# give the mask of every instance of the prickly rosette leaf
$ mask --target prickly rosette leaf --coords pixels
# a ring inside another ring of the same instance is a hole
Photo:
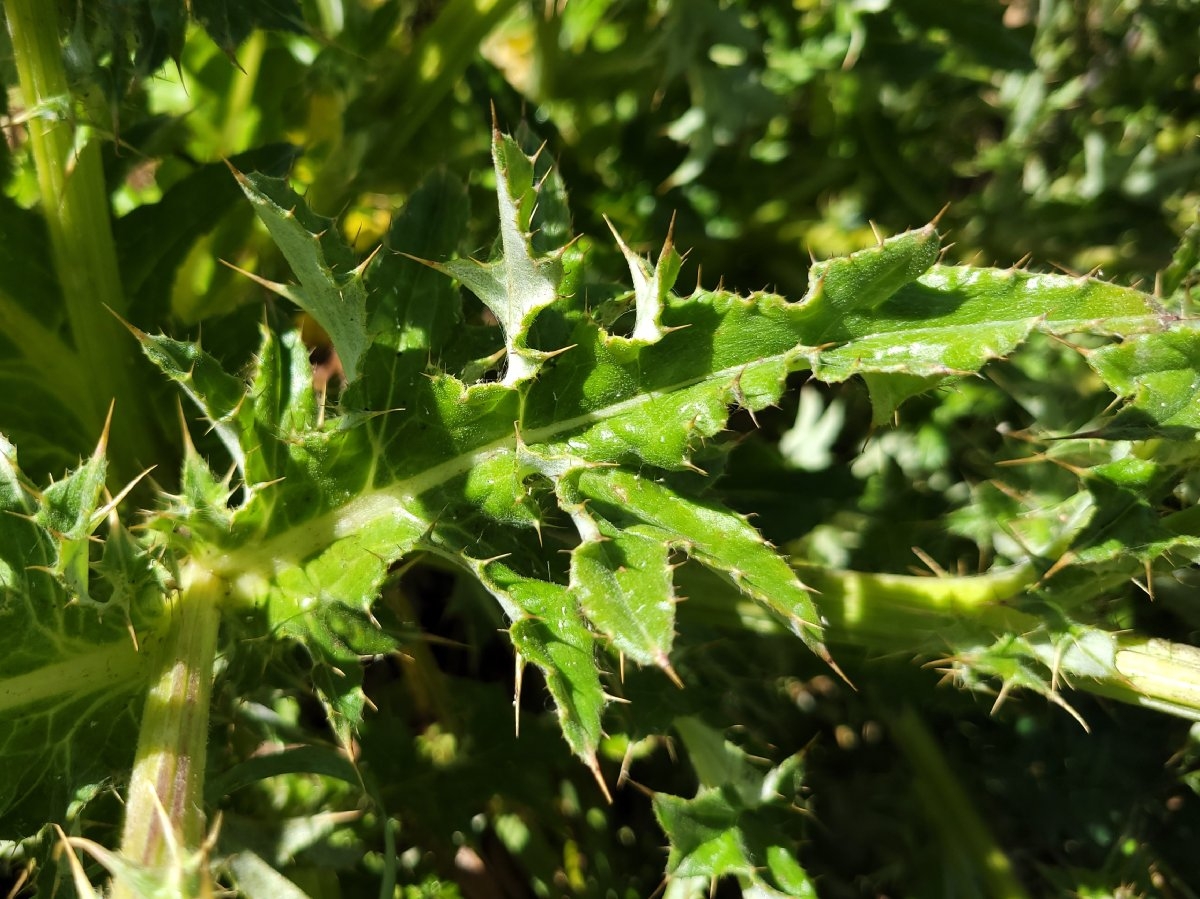
[[[50,570],[70,597],[80,602],[93,602],[89,587],[90,568],[89,563],[91,537],[105,515],[99,508],[107,470],[103,440],[87,461],[65,478],[53,484],[43,492],[39,509],[35,516],[37,523],[56,538],[57,548]]]
[[[556,704],[560,727],[567,742],[596,771],[594,748],[600,741],[600,720],[606,700],[597,665],[593,634],[577,611],[577,603],[566,586],[532,578],[520,578],[501,563],[475,563],[474,570],[481,583],[498,599],[513,622],[508,633],[521,661],[531,662],[545,674],[548,688]]]
[[[871,393],[876,423],[886,422],[902,400],[935,387],[949,376],[977,372],[986,362],[1009,356],[1036,331],[1062,336],[1078,333],[1121,335],[1162,329],[1167,324],[1157,303],[1141,292],[1091,279],[982,268],[926,265],[917,279],[889,254],[865,252],[814,265],[810,272],[810,292],[805,302],[819,345],[834,344],[813,357],[813,371],[822,381],[837,382],[861,373]]]
[[[1123,336],[1163,331],[1173,324],[1148,296],[1108,284],[1020,272],[938,267],[939,241],[932,226],[897,236],[862,252],[815,265],[808,295],[796,303],[774,295],[698,291],[683,298],[669,291],[679,263],[669,243],[654,270],[633,259],[641,335],[617,339],[573,297],[567,256],[546,235],[566,227],[566,206],[559,183],[512,140],[496,135],[493,150],[501,215],[496,255],[488,263],[456,258],[467,207],[462,186],[440,175],[418,188],[388,235],[393,250],[359,265],[328,224],[313,217],[300,199],[249,175],[242,178],[302,284],[296,299],[324,318],[351,376],[337,409],[318,411],[298,338],[267,333],[250,380],[220,371],[198,348],[147,337],[144,348],[232,444],[244,499],[219,522],[188,527],[192,561],[231,584],[236,599],[261,606],[271,635],[302,641],[316,662],[315,677],[339,736],[349,742],[365,704],[357,659],[392,650],[394,639],[375,625],[371,610],[391,566],[418,553],[438,556],[474,576],[502,607],[519,657],[544,671],[567,742],[594,769],[606,697],[602,680],[621,657],[675,674],[671,666],[680,563],[689,559],[794,633],[827,661],[820,603],[750,523],[707,495],[696,453],[721,435],[735,406],[754,412],[779,402],[789,373],[807,370],[827,382],[863,374],[888,414],[906,397],[1008,355],[1035,331]],[[461,303],[447,274],[478,296],[495,316],[495,324],[464,322]],[[503,346],[509,357],[503,382],[480,382],[479,347]]]
[[[129,765],[136,736],[141,690],[152,671],[165,575],[152,556],[116,524],[101,551],[91,553],[93,534],[109,517],[101,504],[106,466],[103,445],[78,468],[39,494],[26,483],[18,468],[15,449],[0,436],[0,631],[5,634],[5,651],[0,654],[0,748],[6,773],[0,781],[0,840],[20,840],[34,835],[45,823],[79,813],[84,803]],[[158,603],[146,602],[147,593],[160,598]]]
[[[313,213],[285,180],[254,174],[244,175],[235,171],[235,176],[298,278],[299,285],[279,284],[258,279],[262,284],[306,311],[328,334],[338,355],[348,382],[357,379],[362,359],[369,345],[363,267],[356,265],[351,252],[341,240],[333,221]]]
[[[150,336],[133,328],[146,356],[183,390],[228,451],[245,490],[252,495],[262,483],[271,481],[284,463],[288,445],[276,439],[282,428],[286,433],[303,432],[316,427],[317,409],[307,351],[297,331],[278,336],[265,329],[250,384],[224,371],[219,362],[196,342],[174,340],[163,336]],[[185,467],[185,475],[193,469]]]
[[[514,139],[494,131],[492,147],[499,210],[500,234],[496,255],[486,264],[465,258],[434,266],[459,281],[476,295],[496,317],[504,334],[507,363],[503,383],[512,386],[534,376],[543,362],[554,353],[529,347],[529,334],[537,314],[559,299],[563,272],[561,247],[545,253],[536,251],[530,231],[541,184],[535,181],[535,158],[528,157]]]
[[[1168,332],[1139,335],[1120,344],[1110,344],[1088,354],[1088,362],[1125,403],[1121,411],[1104,430],[1105,436],[1121,439],[1147,439],[1164,436],[1187,440],[1200,432],[1200,327],[1190,326]]]
[[[708,893],[721,877],[737,877],[744,894],[759,897],[816,897],[816,887],[797,862],[791,846],[801,838],[804,817],[796,814],[803,775],[803,757],[795,755],[765,773],[753,764],[749,755],[697,718],[686,717],[675,720],[673,727],[683,741],[701,784],[693,799],[658,792],[653,799],[655,815],[671,843],[666,875],[689,895]]]
[[[636,344],[651,344],[657,342],[664,334],[661,323],[662,311],[677,278],[683,259],[674,247],[671,234],[667,238],[657,261],[653,268],[627,246],[611,223],[605,219],[629,267],[634,287],[635,311],[635,324],[629,340]]]

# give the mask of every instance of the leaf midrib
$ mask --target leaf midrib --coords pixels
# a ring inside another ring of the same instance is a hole
[[[0,716],[37,702],[43,703],[63,694],[70,694],[72,698],[100,691],[108,691],[122,684],[140,681],[147,672],[154,653],[149,646],[136,647],[130,638],[101,645],[87,652],[65,656],[62,661],[54,662],[18,675],[0,677]]]
[[[351,537],[361,529],[387,518],[406,521],[420,533],[428,529],[433,519],[413,511],[421,496],[502,453],[514,451],[518,432],[526,446],[541,444],[581,428],[618,417],[661,398],[704,383],[736,378],[752,366],[782,364],[792,371],[811,367],[816,346],[798,345],[782,352],[739,363],[701,376],[687,378],[574,417],[523,432],[516,421],[514,435],[497,439],[381,488],[372,489],[343,504],[256,543],[215,553],[204,561],[215,572],[238,583],[237,592],[249,599],[270,589],[270,583],[280,571],[298,566],[337,541]],[[1043,329],[1056,333],[1070,331],[1075,322],[1047,320],[1046,316],[1022,317],[992,322],[997,325],[1028,322],[1033,330]],[[1116,320],[1149,329],[1157,324],[1154,316],[1127,316]],[[897,337],[910,340],[914,332],[901,329]],[[827,349],[834,353],[858,341],[853,337],[843,346]],[[929,328],[935,332],[955,328],[954,324]],[[963,327],[972,331],[986,323],[973,323]],[[1087,320],[1087,325],[1095,328],[1097,320]]]
[[[647,404],[703,383],[735,379],[751,367],[780,364],[790,367],[798,361],[797,370],[810,364],[805,352],[813,348],[799,346],[782,353],[762,357],[632,396],[602,408],[523,432],[518,421],[513,436],[495,440],[384,487],[364,492],[353,500],[294,526],[254,545],[229,550],[205,561],[214,572],[238,581],[252,592],[258,592],[251,585],[261,578],[269,580],[280,571],[300,564],[330,545],[329,534],[337,540],[349,537],[368,525],[387,517],[406,519],[423,531],[429,527],[430,520],[411,511],[421,496],[501,454],[516,450],[517,433],[527,446],[542,444],[586,426],[619,417]]]

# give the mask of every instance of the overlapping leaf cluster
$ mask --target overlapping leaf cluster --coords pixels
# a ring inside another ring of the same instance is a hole
[[[1200,341],[1187,313],[1196,279],[1194,63],[1178,40],[1196,13],[1138,3],[1092,18],[1067,5],[788,2],[367,2],[87,0],[67,5],[5,0],[10,70],[0,207],[0,630],[0,893],[58,892],[108,868],[111,894],[199,894],[211,879],[251,896],[393,893],[399,881],[432,883],[477,851],[490,878],[516,861],[534,893],[581,895],[660,882],[666,833],[667,899],[707,895],[735,878],[746,896],[849,891],[1022,895],[1023,883],[1087,892],[1181,890],[1191,869],[1197,733],[1166,714],[1200,718],[1196,598]],[[1097,280],[939,264],[938,236],[925,227],[844,259],[808,263],[870,242],[867,217],[891,229],[927,219],[947,200],[957,260],[1034,258],[1129,281],[1161,269],[1153,298]],[[467,176],[489,143],[478,112],[490,103],[502,121],[529,115],[563,157],[581,232],[612,230],[633,281],[609,281],[604,250],[573,233],[564,185],[528,133],[492,140],[493,167],[464,185],[434,164]],[[669,229],[705,266],[742,285],[772,283],[786,296],[674,289],[683,262],[671,241],[647,260],[630,249]],[[634,779],[654,795],[644,803],[627,789],[608,810],[554,730],[607,788]],[[328,388],[308,360],[317,329],[338,351]],[[941,690],[914,658],[995,699]],[[519,735],[511,723],[508,641],[518,656]],[[254,170],[280,175],[294,162],[306,197]],[[1075,717],[1039,702],[1003,702],[1017,688],[1036,691]],[[396,197],[409,201],[373,256]],[[798,424],[777,441],[802,381]],[[826,644],[857,688],[831,678]],[[129,321],[154,370],[108,310]],[[92,453],[111,400],[112,436]],[[934,577],[909,574],[914,549]],[[91,855],[87,876],[66,847]]]
[[[179,63],[190,18],[194,19],[225,54],[232,58],[237,48],[256,27],[298,31],[302,24],[300,6],[290,0],[263,2],[230,3],[226,0],[203,0],[185,5],[162,3],[124,3],[107,0],[89,0],[75,6],[67,40],[67,55],[73,79],[83,83],[99,83],[115,104],[142,79],[149,77],[169,60]]]
[[[813,267],[809,295],[795,304],[770,294],[670,293],[679,257],[668,244],[654,267],[627,251],[637,290],[591,308],[586,263],[566,242],[570,224],[562,185],[541,155],[527,156],[515,140],[496,134],[493,149],[501,232],[487,261],[455,257],[466,212],[464,190],[445,174],[418,190],[388,235],[391,248],[358,265],[329,222],[313,214],[285,183],[255,175],[238,177],[296,274],[298,285],[268,285],[301,306],[330,334],[346,375],[337,408],[322,411],[311,389],[304,351],[295,338],[266,334],[249,389],[196,346],[143,335],[146,352],[197,401],[233,455],[246,500],[231,514],[218,502],[191,501],[184,553],[235,584],[244,601],[264,604],[273,628],[302,640],[329,664],[326,697],[345,738],[363,706],[350,661],[388,646],[383,635],[370,636],[371,606],[391,565],[416,553],[431,553],[473,573],[501,604],[518,654],[545,671],[568,743],[594,767],[609,652],[672,673],[677,562],[693,558],[777,617],[825,658],[820,613],[788,565],[745,520],[700,495],[699,453],[725,428],[732,407],[757,411],[778,401],[789,373],[807,368],[825,382],[865,375],[881,421],[905,398],[1009,354],[1033,333],[1155,336],[1174,323],[1148,296],[1098,281],[936,265],[939,242],[932,226]],[[469,289],[483,306],[465,306],[447,274]],[[629,304],[636,323],[622,334],[620,305]],[[1190,345],[1196,333],[1185,326],[1168,339]]]
[[[130,723],[112,711],[141,685],[156,629],[152,597],[166,594],[166,571],[193,568],[226,584],[228,610],[257,609],[267,636],[303,644],[335,734],[348,746],[365,712],[360,659],[394,650],[398,637],[377,625],[372,609],[393,566],[420,555],[438,558],[473,576],[500,603],[517,656],[542,670],[570,748],[600,777],[597,755],[610,678],[625,660],[659,668],[671,679],[682,561],[696,562],[733,602],[750,601],[832,664],[825,646],[827,623],[845,629],[841,612],[830,622],[787,560],[754,527],[707,492],[732,409],[758,412],[780,401],[789,375],[803,370],[828,383],[863,375],[881,422],[906,399],[1007,356],[1036,333],[1119,339],[1086,353],[1093,370],[1125,401],[1109,436],[1191,441],[1198,429],[1192,404],[1200,332],[1144,294],[1095,280],[938,265],[939,241],[932,225],[849,256],[813,265],[808,295],[795,303],[777,295],[672,290],[681,260],[669,241],[653,265],[621,245],[635,288],[624,293],[593,278],[585,255],[572,245],[565,189],[545,159],[497,132],[492,142],[501,231],[486,261],[458,255],[468,209],[465,188],[448,174],[433,175],[413,194],[381,250],[362,263],[283,180],[234,173],[295,274],[297,284],[260,283],[298,305],[329,334],[345,375],[333,399],[314,390],[308,350],[297,333],[266,329],[250,372],[229,372],[198,343],[134,331],[150,361],[179,385],[218,437],[232,467],[187,448],[178,494],[165,497],[140,545],[114,523],[98,556],[87,540],[102,520],[103,453],[39,497],[21,482],[7,453],[5,615],[29,634],[38,658],[9,657],[4,709],[29,747],[53,742],[70,755],[89,737],[80,722]],[[79,664],[71,629],[87,630],[87,659],[100,652],[105,693],[54,681],[59,664]],[[754,856],[714,855],[708,868],[684,863],[696,839],[679,836],[675,868],[700,877],[733,873],[755,883]],[[67,791],[100,783],[94,762],[53,756],[29,771],[68,770]],[[1124,494],[1155,473],[1127,465],[1090,474]],[[1150,554],[1196,543],[1191,519],[1170,524]],[[663,797],[657,809],[669,833],[683,834],[692,811]],[[1072,524],[1065,541],[1086,536],[1072,562],[1103,552],[1103,543]],[[1033,643],[1020,649],[1017,665],[1060,663]],[[1022,684],[999,667],[993,647],[976,669]],[[4,802],[24,814],[28,789],[19,779]],[[1018,591],[1033,577],[1033,558],[1013,576]],[[97,571],[110,582],[99,604],[91,595]],[[776,882],[802,876],[779,861]],[[24,710],[46,695],[54,699],[33,716]],[[1079,521],[1103,531],[1100,512]],[[821,584],[836,596],[837,574]]]
[[[142,335],[146,352],[198,402],[232,454],[248,498],[229,516],[212,500],[186,499],[189,543],[182,548],[198,563],[234,581],[246,601],[265,603],[271,625],[302,639],[343,672],[369,647],[348,641],[349,619],[366,622],[389,565],[415,552],[436,554],[472,571],[504,607],[519,655],[545,670],[571,747],[593,765],[605,698],[597,658],[609,647],[634,662],[670,668],[676,601],[671,569],[684,555],[700,560],[777,614],[823,655],[817,610],[792,571],[743,518],[679,491],[665,476],[695,469],[693,454],[724,427],[731,404],[757,409],[777,400],[798,343],[788,324],[788,305],[717,294],[679,300],[668,293],[679,257],[668,247],[654,272],[630,255],[642,287],[632,299],[640,324],[629,337],[599,328],[577,289],[582,263],[565,245],[538,252],[539,235],[567,229],[565,204],[550,204],[556,180],[512,140],[496,136],[494,148],[502,231],[491,260],[452,259],[465,213],[463,190],[447,177],[434,178],[415,195],[389,237],[406,256],[386,253],[355,267],[327,222],[317,219],[282,182],[251,175],[241,182],[297,274],[298,286],[275,285],[329,331],[347,377],[337,414],[320,423],[302,346],[267,334],[248,392],[197,346]],[[447,273],[473,289],[499,327],[456,321],[457,291]],[[352,727],[362,701],[348,673],[327,693],[337,719]],[[437,360],[462,360],[457,371],[438,370]],[[460,376],[469,370],[485,374],[471,383]],[[916,241],[932,248],[932,231]]]

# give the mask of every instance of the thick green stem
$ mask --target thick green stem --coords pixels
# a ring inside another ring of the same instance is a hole
[[[947,658],[988,670],[985,655],[1007,637],[1013,638],[1003,651],[1040,670],[1051,691],[1068,687],[1200,721],[1200,647],[1079,625],[1061,633],[1039,616],[1013,606],[1035,579],[1031,566],[1017,566],[978,576],[938,578],[828,570],[813,566],[797,566],[801,579],[817,591],[817,603],[825,624],[825,638],[830,644],[922,656],[929,659]],[[715,624],[762,632],[784,632],[785,628],[760,606],[731,592],[709,576],[692,577],[682,589],[690,599],[684,609]]]
[[[1058,681],[1075,688],[1200,721],[1200,648],[1131,634],[1116,634],[1096,627],[1076,626],[1067,634],[1054,634],[1038,616],[1012,608],[1005,600],[1019,597],[1032,578],[1019,567],[995,574],[970,577],[930,578],[801,568],[802,579],[821,592],[820,608],[829,621],[829,640],[880,649],[956,654],[955,643],[966,642],[985,648],[1003,635],[1020,636],[1027,653],[1050,673],[1053,686]]]
[[[1023,632],[1036,623],[1036,619],[1011,609],[1003,601],[1018,595],[1037,579],[1032,566],[1021,565],[975,576],[934,578],[842,571],[803,567],[799,569],[801,579],[820,593],[820,609],[829,622],[831,640],[856,642],[880,649],[909,650],[925,640],[936,640],[950,622],[962,620],[975,622],[997,632]]]
[[[829,640],[881,649],[956,654],[955,642],[968,642],[984,648],[1003,635],[1020,636],[1032,661],[1040,662],[1050,674],[1052,685],[1060,679],[1071,687],[1200,721],[1200,650],[1190,646],[1128,634],[1118,635],[1096,627],[1075,626],[1069,634],[1054,635],[1038,616],[1012,608],[1004,601],[1019,596],[1030,579],[1021,569],[973,577],[933,578],[802,569],[801,578],[821,592],[820,608],[829,621]]]
[[[194,564],[185,570],[183,587],[176,601],[170,631],[164,643],[159,673],[147,696],[129,789],[121,848],[123,859],[143,868],[161,871],[165,878],[178,878],[197,855],[204,838],[203,787],[212,681],[221,607],[228,584]],[[114,883],[113,898],[128,896],[119,881]]]
[[[122,314],[127,306],[119,274],[98,141],[84,139],[85,131],[74,120],[72,100],[58,36],[57,4],[33,0],[7,0],[4,6],[28,120],[30,139],[53,256],[73,341],[86,375],[84,393],[76,398],[80,418],[89,432],[100,433],[110,404],[116,398],[129,413],[116,416],[111,441],[120,477],[130,477],[135,460],[154,451],[146,422],[134,415],[136,392],[129,366],[135,350],[109,309]],[[58,359],[39,361],[45,365],[61,365]]]
[[[1121,678],[1112,682],[1098,682],[1092,689],[1096,693],[1169,713],[1200,720],[1200,649],[1190,645],[1154,638],[1148,639],[1131,635],[1118,636],[1114,665]]]

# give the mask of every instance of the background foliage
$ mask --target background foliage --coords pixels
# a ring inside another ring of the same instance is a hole
[[[317,363],[329,360],[327,336],[235,267],[279,283],[294,276],[226,166],[283,177],[348,245],[351,265],[377,247],[413,247],[401,209],[430,172],[459,193],[463,254],[487,258],[498,228],[490,124],[499,123],[569,190],[571,227],[541,206],[540,253],[580,233],[578,291],[600,309],[627,265],[604,219],[637,251],[657,253],[667,232],[685,250],[678,283],[804,296],[812,257],[822,259],[876,244],[876,235],[924,226],[945,205],[946,260],[1086,273],[1155,290],[1173,312],[1189,314],[1199,248],[1200,105],[1194,44],[1200,13],[1192,4],[861,0],[844,3],[638,0],[191,3],[192,18],[172,4],[60,3],[73,103],[61,111],[100,138],[128,322],[184,342],[196,339],[230,373],[256,365],[262,329],[301,324]],[[207,796],[223,821],[214,853],[224,879],[250,895],[373,896],[392,877],[400,896],[705,896],[715,875],[717,895],[1195,895],[1199,748],[1190,722],[1081,693],[1066,694],[1075,716],[1027,691],[992,705],[1002,684],[1047,688],[961,621],[918,610],[902,621],[853,622],[831,611],[831,649],[855,688],[752,610],[730,614],[708,572],[685,564],[672,661],[683,691],[655,668],[630,667],[605,689],[635,699],[608,709],[598,760],[613,803],[563,741],[545,688],[531,667],[520,694],[521,736],[513,735],[514,665],[500,610],[474,579],[429,554],[390,576],[375,610],[391,640],[348,618],[337,635],[363,661],[360,683],[370,706],[348,762],[336,712],[310,687],[317,661],[300,647],[257,657],[231,654],[215,685]],[[879,422],[861,382],[816,386],[795,375],[778,407],[735,414],[727,435],[695,460],[717,478],[707,495],[749,515],[766,538],[805,564],[870,573],[979,572],[1018,562],[1028,541],[1003,529],[1022,509],[1057,509],[1077,492],[1077,470],[1108,460],[1100,440],[1057,444],[1046,437],[1090,433],[1114,398],[1081,354],[1038,336],[1012,362],[915,398]],[[1095,626],[1196,643],[1196,542],[1149,551],[1147,524],[1194,507],[1199,486],[1193,450],[1183,450],[1168,483],[1095,479],[1089,489],[1103,515],[1087,525],[1116,546],[1088,536],[1093,564],[1039,595],[1032,611],[1061,627]],[[0,429],[17,446],[28,481],[42,485],[91,454],[100,430],[64,407],[67,374],[41,371],[6,326]],[[8,92],[0,292],[49,332],[63,326],[53,269],[45,259],[36,177],[21,125],[32,115]],[[170,382],[139,361],[148,443],[120,477],[166,457],[152,478],[185,496],[177,462],[186,452]],[[105,842],[118,800],[103,790],[75,831]],[[8,843],[0,864],[12,885],[27,875],[31,849]],[[200,454],[234,463],[219,433],[190,429]],[[69,895],[65,874],[50,872],[16,889]],[[446,288],[472,326],[490,321],[478,299]],[[260,634],[262,622],[226,623],[225,645]],[[1107,436],[1143,440],[1136,421],[1115,419]],[[150,576],[134,570],[124,583],[136,600]],[[1127,515],[1129,496],[1146,497],[1143,519]],[[978,691],[937,684],[957,660],[955,681]],[[831,597],[838,584],[801,572]]]

